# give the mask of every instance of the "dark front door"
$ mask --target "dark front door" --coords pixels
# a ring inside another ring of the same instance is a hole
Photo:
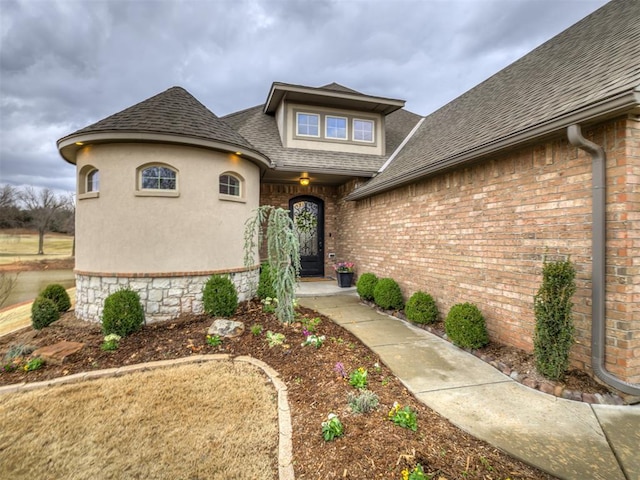
[[[324,276],[324,206],[322,200],[314,197],[304,196],[292,198],[289,203],[289,207],[300,244],[301,266],[301,276],[305,277],[316,276]]]

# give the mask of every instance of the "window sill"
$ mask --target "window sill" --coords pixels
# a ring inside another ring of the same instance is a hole
[[[135,196],[146,197],[179,197],[179,191],[163,190],[138,190],[135,192]]]
[[[98,198],[99,196],[99,192],[97,191],[93,192],[89,192],[78,194],[77,199],[80,200],[88,199],[93,198]]]
[[[226,201],[228,201],[240,203],[246,203],[246,201],[244,198],[237,196],[227,195],[223,194],[219,194],[219,200]]]

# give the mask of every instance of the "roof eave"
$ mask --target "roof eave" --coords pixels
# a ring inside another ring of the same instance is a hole
[[[592,123],[614,117],[634,109],[640,109],[640,85],[632,90],[628,90],[611,97],[553,118],[525,129],[464,151],[443,159],[438,162],[416,170],[404,177],[384,182],[367,189],[366,185],[348,195],[345,199],[349,201],[353,201],[372,196],[412,182],[421,178],[441,172],[478,159],[484,156],[541,138],[566,129],[569,125],[576,124]]]
[[[245,146],[232,143],[187,136],[171,134],[139,132],[108,131],[110,132],[92,132],[73,134],[64,137],[57,141],[57,146],[60,154],[65,161],[75,165],[77,152],[86,145],[95,144],[132,142],[137,143],[165,143],[191,146],[238,154],[244,158],[258,165],[261,169],[274,168],[273,162],[263,154]]]
[[[288,85],[274,82],[271,88],[264,106],[263,113],[271,115],[275,113],[284,96],[291,93],[300,94],[316,99],[339,99],[343,101],[354,102],[354,105],[359,104],[368,104],[375,105],[375,110],[384,115],[389,114],[404,107],[406,102],[402,100],[338,91],[317,89],[317,88]]]

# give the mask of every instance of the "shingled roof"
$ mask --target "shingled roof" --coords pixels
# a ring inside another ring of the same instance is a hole
[[[550,134],[561,132],[572,123],[591,121],[622,113],[640,105],[640,2],[636,0],[614,0],[429,116],[384,171],[351,194],[348,199],[353,200],[379,193],[470,161],[476,161],[486,155]]]
[[[291,148],[284,148],[279,134],[275,118],[270,115],[263,113],[263,104],[245,110],[227,115],[221,118],[274,162],[277,169],[311,171],[369,177],[376,173],[385,162],[389,156],[401,143],[417,123],[421,117],[404,109],[398,110],[386,116],[386,149],[387,155],[383,156]],[[323,88],[330,89],[329,86]]]
[[[198,139],[216,144],[226,145],[230,150],[243,149],[259,154],[254,146],[202,104],[182,87],[173,87],[161,93],[64,137],[58,141],[58,147],[69,143],[70,139],[96,134],[101,134],[102,138],[108,138],[108,134],[163,134],[186,139]]]

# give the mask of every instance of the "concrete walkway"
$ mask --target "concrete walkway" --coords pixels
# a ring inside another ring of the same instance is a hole
[[[298,294],[301,304],[325,315],[354,334],[380,358],[418,399],[459,427],[476,437],[484,440],[510,455],[562,479],[640,480],[640,406],[620,406],[594,405],[562,399],[529,388],[513,380],[474,356],[438,337],[399,319],[382,314],[361,303],[353,290],[336,288],[334,282],[300,283]]]

